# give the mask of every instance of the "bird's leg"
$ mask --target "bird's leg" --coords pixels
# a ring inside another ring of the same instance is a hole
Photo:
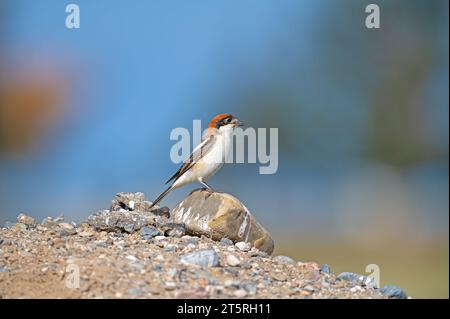
[[[200,183],[204,186],[205,186],[205,191],[207,191],[211,193],[215,192],[215,190],[204,181],[203,180],[199,180]]]

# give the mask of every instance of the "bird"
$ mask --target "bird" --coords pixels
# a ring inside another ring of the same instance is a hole
[[[201,141],[195,148],[188,158],[184,161],[180,168],[164,184],[173,183],[157,197],[152,203],[150,209],[156,205],[167,195],[174,189],[181,187],[193,182],[198,182],[204,186],[206,191],[214,192],[211,186],[208,185],[207,180],[210,176],[214,175],[223,165],[232,145],[233,132],[236,127],[243,126],[243,123],[236,117],[227,113],[222,113],[215,116],[210,122],[202,137]]]

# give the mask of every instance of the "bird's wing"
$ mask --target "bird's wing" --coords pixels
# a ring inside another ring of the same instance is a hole
[[[214,144],[215,139],[215,135],[210,135],[204,139],[193,151],[188,158],[179,169],[165,184],[166,184],[173,180],[175,181],[191,168],[198,161],[209,152]]]

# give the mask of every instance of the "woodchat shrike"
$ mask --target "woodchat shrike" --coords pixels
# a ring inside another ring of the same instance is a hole
[[[157,204],[172,190],[196,181],[205,186],[208,190],[213,191],[213,189],[206,183],[207,179],[218,171],[223,165],[232,145],[233,132],[234,128],[243,125],[239,119],[230,114],[217,114],[210,122],[203,135],[201,142],[193,151],[188,158],[179,169],[166,183],[173,181],[172,185],[163,192],[155,199],[150,207],[151,208]]]

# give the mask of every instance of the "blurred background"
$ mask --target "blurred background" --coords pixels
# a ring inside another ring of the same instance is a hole
[[[65,27],[67,0],[1,0],[0,10],[0,222],[13,221],[20,212],[38,217],[65,215],[66,219],[81,221],[94,211],[108,207],[115,193],[142,191],[150,201],[163,190],[163,183],[179,167],[170,161],[169,152],[174,142],[169,140],[170,131],[176,127],[192,128],[192,119],[201,119],[204,124],[218,112],[230,112],[250,126],[279,128],[279,171],[273,175],[259,175],[258,164],[227,164],[210,182],[217,189],[239,197],[275,238],[277,254],[287,254],[299,260],[330,264],[332,272],[350,271],[364,274],[366,265],[374,263],[380,266],[381,285],[392,284],[402,286],[411,296],[448,298],[449,248],[449,33],[448,0],[414,0],[376,1],[381,10],[381,29],[367,29],[365,7],[372,2],[360,0],[280,1],[175,1],[75,0],[81,11],[81,28],[70,30]],[[172,207],[198,185],[193,185],[172,192],[162,204]]]

